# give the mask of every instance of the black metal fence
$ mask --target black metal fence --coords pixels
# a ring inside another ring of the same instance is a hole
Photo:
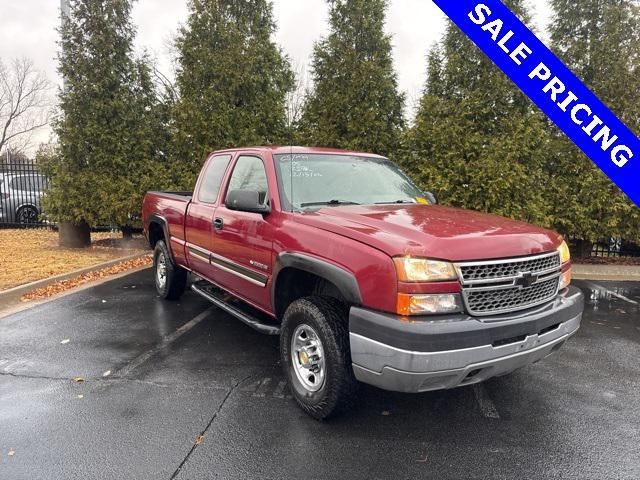
[[[590,257],[640,257],[640,245],[628,242],[619,237],[613,237],[613,238],[602,240],[593,244]]]
[[[22,162],[10,162],[3,158],[0,162],[0,228],[31,227],[50,226],[42,209],[41,199],[47,186],[47,178],[39,172],[37,167],[34,163]]]

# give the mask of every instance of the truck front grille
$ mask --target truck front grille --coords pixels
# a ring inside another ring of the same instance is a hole
[[[536,305],[554,297],[557,293],[559,279],[557,277],[537,283],[531,287],[525,288],[512,287],[494,290],[481,290],[477,291],[471,290],[465,291],[465,298],[468,310],[471,314],[478,315],[483,315],[514,311]]]
[[[554,252],[533,257],[519,258],[494,261],[461,263],[456,266],[462,285],[462,295],[468,313],[477,316],[485,316],[516,311],[532,307],[551,300],[557,295],[558,291],[561,268],[559,253]]]

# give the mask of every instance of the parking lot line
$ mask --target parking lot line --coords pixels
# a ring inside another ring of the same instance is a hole
[[[124,366],[113,374],[114,377],[124,377],[151,358],[160,351],[168,346],[197,325],[207,317],[216,307],[212,306],[205,310],[176,330],[162,339],[160,343],[153,348],[143,353]]]
[[[592,288],[603,291],[617,298],[627,302],[635,305],[639,305],[639,302],[638,302],[627,297],[610,290],[598,284],[596,284],[592,282],[584,282],[586,285],[591,287]]]
[[[478,383],[473,385],[474,395],[482,413],[484,417],[489,418],[496,419],[500,419],[500,416],[483,383]]]

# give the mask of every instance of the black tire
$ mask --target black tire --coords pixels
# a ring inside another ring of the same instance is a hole
[[[37,209],[33,206],[26,205],[19,208],[16,213],[16,219],[17,223],[25,225],[28,224],[34,224],[38,222],[39,213]]]
[[[358,388],[358,383],[353,374],[350,351],[348,329],[348,307],[334,298],[313,296],[296,300],[289,305],[283,318],[280,341],[281,362],[293,396],[302,409],[311,416],[319,420],[323,420],[352,408]],[[317,391],[310,391],[299,378],[294,365],[297,358],[291,355],[293,336],[297,329],[309,325],[320,340],[323,353],[324,378],[322,384]]]
[[[157,292],[161,298],[169,300],[178,300],[184,292],[186,287],[188,271],[174,264],[167,246],[163,240],[159,240],[155,246],[153,258],[154,260],[154,277]],[[164,266],[164,282],[162,279],[162,275],[158,272]]]

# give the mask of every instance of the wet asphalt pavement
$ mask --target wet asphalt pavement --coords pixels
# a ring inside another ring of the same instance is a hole
[[[640,283],[576,282],[587,294],[587,307],[581,330],[560,352],[535,365],[477,386],[417,395],[397,394],[364,387],[356,411],[322,424],[302,414],[288,394],[278,362],[277,338],[262,336],[189,292],[178,305],[159,300],[155,294],[149,269],[91,288],[0,320],[0,479],[154,479],[355,478],[515,478],[640,479]],[[73,382],[74,377],[84,377],[84,383]]]

